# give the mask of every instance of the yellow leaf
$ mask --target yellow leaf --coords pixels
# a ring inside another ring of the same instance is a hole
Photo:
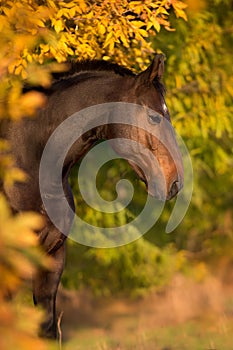
[[[12,167],[8,169],[7,169],[6,173],[4,177],[4,180],[5,186],[10,187],[12,186],[14,182],[24,182],[26,180],[26,176],[24,172],[18,168]]]
[[[59,21],[56,21],[54,26],[55,30],[57,33],[61,32],[64,28],[64,26],[62,20],[57,20]]]
[[[94,18],[94,14],[93,11],[88,12],[86,15],[85,13],[85,18],[90,19]]]
[[[32,63],[32,56],[29,54],[27,54],[26,57],[28,62],[31,63]]]
[[[43,21],[41,19],[37,18],[33,18],[32,20],[31,18],[31,22],[36,25],[40,27],[45,27],[45,25]]]
[[[36,91],[30,91],[22,96],[21,99],[21,106],[25,108],[26,109],[30,109],[30,110],[35,108],[35,109],[42,106],[45,103],[46,99],[44,95],[43,94]]]
[[[182,10],[180,9],[175,9],[175,13],[177,17],[180,17],[187,21],[188,20],[187,17],[186,13]]]
[[[135,21],[130,21],[130,24],[138,28],[142,28],[140,27],[145,26],[145,23],[141,21],[139,21],[133,20]]]
[[[153,25],[152,22],[148,22],[147,25],[146,30],[149,30],[152,26]]]
[[[153,26],[158,33],[160,30],[160,25],[158,21],[154,18],[152,16],[151,21],[153,25]]]
[[[15,75],[20,75],[22,71],[23,68],[21,64],[20,66],[16,67],[15,72],[14,70]]]
[[[87,10],[87,6],[86,1],[82,0],[79,0],[78,4],[79,2],[79,6],[83,13],[85,13]]]
[[[98,33],[101,35],[105,34],[106,30],[105,26],[100,23],[99,22],[98,29]]]
[[[144,37],[148,37],[148,32],[146,30],[142,29],[138,29],[138,32]]]
[[[175,0],[176,1],[173,1],[172,5],[174,9],[175,13],[177,17],[180,17],[187,21],[187,16],[184,10],[187,6],[188,5],[183,3],[183,2]]]
[[[19,226],[20,227],[27,227],[32,230],[38,230],[42,228],[44,223],[43,218],[39,215],[33,212],[26,212],[22,214],[18,214],[15,219],[15,224]],[[22,243],[22,242],[26,245],[35,245],[39,242],[37,242],[37,237],[33,234],[29,235],[29,233],[27,236],[19,238],[18,242]]]
[[[11,63],[13,64],[9,64],[8,67],[8,72],[11,74],[13,74],[15,69],[15,63]]]
[[[114,39],[113,36],[113,32],[111,31],[107,34],[103,47],[104,48],[110,45],[111,41],[115,40]]]
[[[76,14],[76,8],[78,7],[74,7],[69,10],[69,14],[70,18],[73,18]]]
[[[72,49],[71,48],[67,46],[66,48],[66,52],[70,55],[72,56],[74,53]]]
[[[28,76],[26,71],[24,68],[21,73],[22,79],[26,80]]]
[[[129,47],[129,43],[127,39],[127,35],[126,37],[125,35],[121,30],[120,33],[120,38],[122,42],[125,47]]]

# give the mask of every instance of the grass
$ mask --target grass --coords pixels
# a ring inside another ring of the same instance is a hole
[[[67,343],[63,347],[64,350],[145,350],[233,350],[233,341],[232,337],[233,327],[233,321],[223,317],[217,320],[198,320],[186,322],[183,324],[171,326],[158,327],[148,330],[138,330],[136,331],[132,329],[125,330],[125,334],[119,334],[112,336],[100,330],[94,330],[88,329],[78,330],[75,336]]]
[[[164,293],[148,295],[145,299],[131,301],[126,299],[120,300],[116,298],[99,302],[95,299],[89,298],[85,293],[77,300],[71,298],[68,304],[64,304],[65,310],[63,328],[68,340],[63,345],[63,350],[233,350],[233,286],[227,287],[214,278],[207,279],[204,283],[196,283],[179,276],[171,287],[167,289]]]

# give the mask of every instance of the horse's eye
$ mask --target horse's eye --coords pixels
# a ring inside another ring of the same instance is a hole
[[[152,114],[154,115],[149,115],[148,118],[150,123],[153,124],[158,124],[160,123],[162,119],[161,115],[157,114]]]

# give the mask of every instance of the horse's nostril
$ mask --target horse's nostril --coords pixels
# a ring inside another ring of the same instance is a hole
[[[169,194],[169,199],[173,198],[178,192],[179,190],[179,183],[178,181],[174,181],[170,189]]]

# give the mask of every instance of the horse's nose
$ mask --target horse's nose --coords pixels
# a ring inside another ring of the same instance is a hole
[[[176,196],[178,192],[179,192],[182,187],[182,186],[178,180],[177,180],[173,182],[168,193],[167,199],[169,200]]]

